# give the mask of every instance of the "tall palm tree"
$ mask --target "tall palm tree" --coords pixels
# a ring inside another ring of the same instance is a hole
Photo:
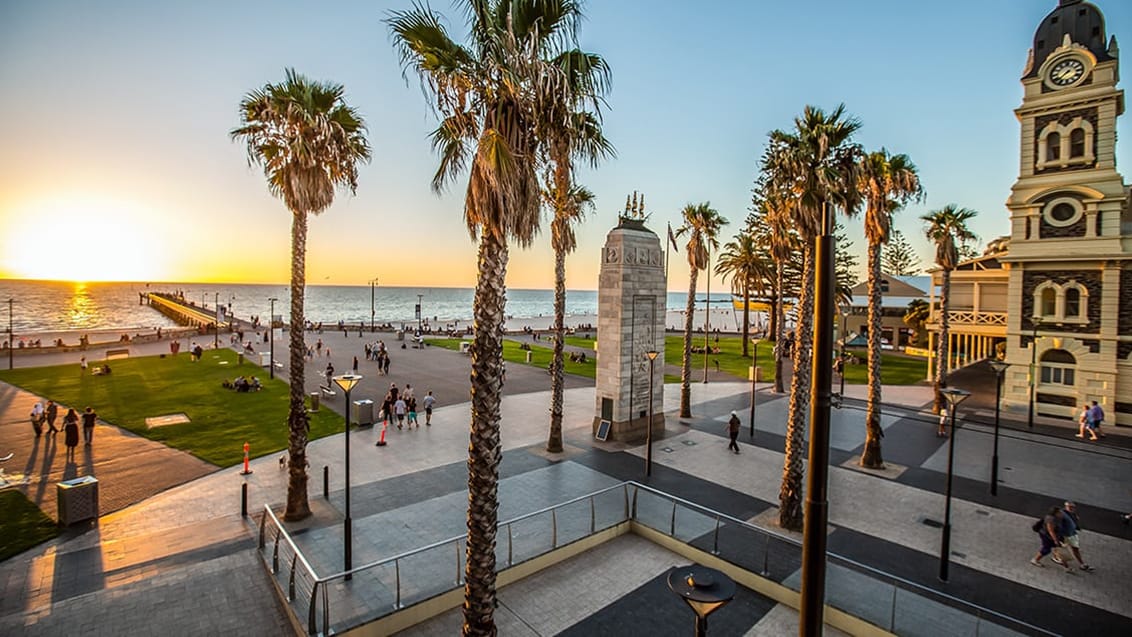
[[[555,280],[554,321],[555,339],[551,367],[552,382],[550,431],[546,450],[556,453],[563,451],[562,434],[563,396],[564,385],[563,362],[565,329],[564,324],[566,292],[565,257],[577,247],[573,225],[581,220],[585,214],[594,209],[594,194],[585,187],[572,184],[565,198],[559,197],[557,188],[553,186],[546,189],[543,195],[555,205],[554,217],[551,223],[551,242],[555,255]]]
[[[721,228],[729,222],[710,206],[710,201],[698,204],[688,204],[682,211],[683,222],[676,232],[676,236],[688,235],[686,250],[687,257],[690,268],[689,285],[685,317],[682,364],[680,417],[691,417],[690,401],[691,350],[695,297],[699,271],[708,267],[710,249],[718,248],[718,235]]]
[[[538,108],[554,101],[551,94],[569,90],[567,74],[550,62],[574,41],[575,28],[582,18],[580,5],[570,0],[461,0],[457,3],[467,18],[470,44],[460,44],[450,38],[441,16],[424,3],[391,14],[387,21],[404,69],[416,72],[442,120],[431,138],[441,160],[431,186],[438,192],[468,166],[470,171],[464,206],[464,221],[473,239],[478,241],[477,281],[473,310],[476,327],[471,348],[471,415],[468,472],[469,498],[465,574],[464,635],[495,635],[495,544],[498,516],[498,470],[501,454],[499,426],[505,284],[510,241],[524,247],[531,244],[539,228],[539,129],[546,126],[547,115]]]
[[[742,357],[749,357],[749,303],[753,292],[763,296],[767,292],[765,283],[770,277],[770,265],[765,262],[760,253],[753,234],[747,231],[736,234],[733,240],[725,244],[715,266],[715,271],[725,281],[730,277],[733,294],[741,294],[744,302],[742,333]]]
[[[308,441],[309,423],[304,401],[304,328],[305,260],[308,215],[321,213],[333,203],[336,189],[342,186],[356,192],[359,163],[369,161],[371,153],[362,117],[344,101],[344,88],[338,84],[315,82],[287,68],[283,83],[266,85],[247,94],[240,103],[241,125],[230,132],[231,139],[246,142],[249,164],[262,166],[272,195],[281,198],[292,215],[291,248],[290,333],[288,476],[287,500],[284,518],[289,521],[303,519],[311,514],[307,495],[306,446]]]
[[[558,53],[550,63],[562,79],[561,90],[538,92],[539,102],[536,106],[536,133],[542,143],[548,166],[544,193],[553,209],[553,220],[551,226],[551,243],[555,253],[554,347],[550,366],[551,390],[550,428],[546,450],[556,453],[562,451],[562,427],[564,380],[563,367],[565,328],[565,258],[576,246],[572,225],[581,219],[587,207],[593,207],[593,193],[573,183],[573,162],[580,158],[595,167],[599,160],[614,155],[612,146],[602,133],[600,115],[602,99],[609,86],[610,74],[608,66],[600,56],[574,49]]]
[[[884,468],[881,446],[882,431],[880,413],[882,394],[880,361],[882,320],[881,273],[882,247],[888,243],[892,228],[892,214],[912,200],[922,200],[923,191],[915,165],[903,154],[889,155],[884,148],[863,156],[860,166],[860,182],[866,204],[865,231],[867,241],[868,303],[868,389],[865,445],[860,461],[861,466],[872,468]]]
[[[925,223],[926,237],[936,245],[935,261],[941,270],[941,290],[939,323],[940,327],[936,358],[936,367],[933,380],[934,394],[933,410],[938,413],[943,406],[943,399],[940,391],[945,380],[944,374],[948,353],[950,284],[950,274],[959,262],[958,244],[978,239],[968,228],[967,222],[977,215],[977,211],[949,204],[943,208],[926,214],[920,217]]]
[[[800,529],[803,522],[803,449],[811,380],[814,262],[814,239],[822,233],[822,220],[828,206],[838,206],[849,213],[857,208],[856,164],[861,151],[850,139],[860,126],[860,121],[846,115],[843,104],[828,114],[818,108],[806,106],[802,115],[796,119],[793,132],[775,131],[771,133],[769,168],[783,180],[793,197],[793,223],[804,243],[804,276],[796,308],[798,326],[794,349],[792,378],[782,485],[780,491],[780,526],[790,529]]]
[[[785,279],[786,271],[795,255],[801,248],[798,235],[791,225],[793,196],[785,189],[786,184],[779,182],[785,177],[772,175],[764,162],[764,170],[768,170],[767,179],[767,193],[766,202],[768,209],[766,220],[771,229],[768,248],[775,267],[774,278],[774,302],[772,322],[774,333],[774,358],[775,368],[774,393],[784,393],[785,313]]]

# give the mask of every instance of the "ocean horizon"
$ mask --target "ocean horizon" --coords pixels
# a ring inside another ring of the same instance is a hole
[[[181,293],[188,300],[213,311],[218,303],[239,318],[246,319],[256,315],[266,322],[271,306],[269,299],[275,298],[274,313],[289,320],[289,284],[194,283],[190,282],[82,282],[5,279],[0,281],[0,303],[11,301],[11,328],[16,335],[145,330],[173,327],[175,323],[139,300],[147,292]],[[416,323],[416,305],[421,304],[421,318],[435,325],[472,320],[473,287],[330,285],[307,284],[305,295],[305,315],[309,321],[335,325],[340,320],[350,324]],[[514,288],[507,291],[506,315],[510,318],[526,320],[553,317],[554,290]],[[597,290],[569,289],[566,300],[567,318],[597,316]],[[668,292],[668,311],[683,311],[686,304],[686,292]],[[712,292],[711,303],[730,303],[730,292]],[[707,295],[697,294],[697,303],[703,303]]]

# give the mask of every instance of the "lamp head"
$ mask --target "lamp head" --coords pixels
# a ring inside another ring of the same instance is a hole
[[[659,353],[658,351],[654,350],[649,350],[649,351],[645,353],[650,361],[654,361],[657,357]]]
[[[968,391],[957,388],[946,388],[940,390],[940,392],[948,402],[951,407],[953,408],[968,398],[972,394]]]
[[[363,377],[360,375],[349,373],[333,377],[334,383],[343,391],[347,393],[350,392]]]
[[[1009,364],[1003,361],[999,360],[992,360],[988,363],[992,369],[997,375],[1001,376],[1009,366]]]

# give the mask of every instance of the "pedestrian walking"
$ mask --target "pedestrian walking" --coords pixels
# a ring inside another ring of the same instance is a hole
[[[400,396],[399,390],[395,382],[390,384],[389,393],[393,402],[396,402]]]
[[[1098,438],[1092,426],[1091,417],[1091,406],[1087,401],[1083,406],[1078,418],[1079,428],[1079,432],[1074,436],[1080,438],[1084,438],[1087,432],[1093,442]]]
[[[85,374],[88,369],[88,364],[85,356],[80,356],[80,365],[81,373]]]
[[[412,426],[419,428],[419,424],[417,414],[417,402],[415,398],[410,395],[407,401],[408,415],[407,423]]]
[[[426,426],[431,426],[431,421],[434,405],[436,400],[431,390],[429,390],[423,400],[423,405],[425,410],[426,420]]]
[[[1063,566],[1065,572],[1072,572],[1068,565],[1056,553],[1056,549],[1061,543],[1060,531],[1061,520],[1064,515],[1060,507],[1050,507],[1046,515],[1035,523],[1032,528],[1039,534],[1040,546],[1038,553],[1030,560],[1031,564],[1037,567],[1045,567],[1041,560],[1047,555],[1054,553],[1053,561]]]
[[[386,426],[393,418],[392,414],[393,402],[391,395],[387,392],[382,403],[381,413],[383,421],[383,426]]]
[[[736,455],[740,453],[737,443],[737,439],[740,429],[740,421],[735,411],[732,411],[728,423],[728,431],[730,439],[728,449],[733,451]]]
[[[937,437],[947,437],[948,411],[947,407],[942,407],[939,414],[939,417],[937,433]]]
[[[87,406],[82,416],[83,438],[86,446],[91,446],[93,439],[93,434],[97,416],[92,407]]]
[[[30,413],[30,421],[36,436],[38,439],[42,434],[44,421],[45,417],[44,412],[45,412],[43,404],[40,402],[36,402],[33,407]]]
[[[1068,546],[1080,569],[1087,572],[1095,570],[1093,567],[1084,562],[1081,555],[1079,538],[1080,522],[1075,503],[1067,500],[1064,504],[1060,530],[1064,543]],[[1058,561],[1056,555],[1053,561]],[[1067,560],[1064,565],[1068,567]]]
[[[353,372],[356,374],[358,370],[358,359],[355,355],[353,358]]]
[[[383,374],[387,376],[389,374],[390,364],[390,358],[388,353],[386,352],[383,359],[382,364]]]
[[[60,430],[54,425],[58,412],[58,406],[51,400],[49,400],[45,410],[45,416],[48,427],[53,435],[57,434]]]
[[[68,410],[63,420],[63,427],[65,435],[65,444],[67,447],[67,454],[73,456],[75,448],[78,444],[79,440],[79,418],[73,408]]]
[[[1090,412],[1090,420],[1092,427],[1092,432],[1099,437],[1105,437],[1105,434],[1102,432],[1101,427],[1105,416],[1104,411],[1094,399]]]
[[[396,416],[398,429],[402,429],[407,409],[407,406],[405,402],[402,398],[397,398],[394,404],[394,412]]]

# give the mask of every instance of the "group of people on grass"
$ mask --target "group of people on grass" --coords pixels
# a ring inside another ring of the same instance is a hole
[[[62,427],[56,427],[56,422],[58,418],[59,407],[53,400],[48,400],[46,406],[41,402],[35,403],[30,414],[30,420],[37,439],[44,434],[45,425],[48,430],[50,442],[54,442],[54,436],[61,432],[64,432],[64,442],[68,449],[67,454],[72,457],[79,442],[79,425],[81,420],[83,439],[86,446],[92,445],[94,428],[98,417],[91,406],[87,406],[81,416],[72,408],[68,408],[62,420]]]

